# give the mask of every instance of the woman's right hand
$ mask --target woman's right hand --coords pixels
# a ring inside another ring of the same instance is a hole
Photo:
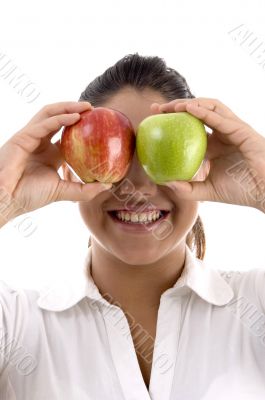
[[[0,149],[0,216],[3,208],[7,216],[7,209],[10,208],[10,219],[22,214],[42,207],[50,203],[63,200],[74,201],[90,201],[99,193],[111,187],[111,185],[103,184],[98,182],[85,184],[62,180],[57,171],[65,161],[61,153],[59,140],[53,144],[51,141],[52,137],[64,126],[68,126],[77,122],[80,117],[79,113],[93,108],[89,102],[61,102],[44,106],[26,125],[9,139]]]

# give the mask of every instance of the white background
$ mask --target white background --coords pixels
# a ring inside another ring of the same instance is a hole
[[[75,2],[57,1],[36,2],[32,1],[3,2],[0,15],[0,52],[12,59],[14,64],[32,80],[40,92],[40,96],[30,104],[0,76],[1,123],[0,139],[1,145],[27,122],[43,105],[59,101],[78,100],[80,94],[91,80],[128,53],[137,52],[142,55],[156,55],[165,59],[168,65],[179,71],[187,80],[193,93],[198,97],[213,97],[219,99],[265,136],[264,106],[265,80],[265,67],[258,65],[265,53],[261,54],[265,39],[265,12],[264,1],[178,1],[174,0],[154,1],[128,1],[122,0],[87,1],[75,0]],[[69,202],[58,202],[26,215],[38,229],[30,236],[26,238],[16,225],[20,217],[3,227],[0,232],[0,279],[17,286],[30,287],[42,286],[43,282],[58,279],[64,273],[71,274],[82,265],[87,246],[89,234],[79,215],[77,205]],[[201,205],[200,211],[205,227],[207,239],[207,251],[205,260],[214,268],[245,270],[255,268],[265,268],[264,246],[265,216],[259,211],[245,207],[206,202]],[[237,27],[242,24],[256,40],[252,47],[241,44]],[[263,41],[260,50],[251,55],[256,46]]]

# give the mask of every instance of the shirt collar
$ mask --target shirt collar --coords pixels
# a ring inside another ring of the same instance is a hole
[[[181,275],[172,288],[165,291],[161,297],[170,296],[178,296],[186,294],[191,291],[195,292],[198,296],[207,302],[214,305],[221,306],[226,304],[234,297],[234,293],[232,289],[218,271],[211,268],[203,261],[197,258],[186,244],[185,257],[185,264]],[[103,298],[94,282],[90,272],[91,260],[91,245],[88,250],[82,270],[77,275],[74,280],[64,281],[58,285],[47,288],[40,291],[40,295],[37,302],[40,308],[52,311],[63,311],[75,305],[81,300],[86,297],[94,301],[98,301],[109,306],[111,305]]]

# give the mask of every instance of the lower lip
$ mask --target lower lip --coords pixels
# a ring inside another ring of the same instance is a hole
[[[114,216],[109,212],[107,212],[108,215],[113,222],[121,229],[128,232],[147,233],[152,232],[152,230],[156,227],[163,221],[169,218],[169,216],[170,212],[165,213],[162,217],[155,221],[147,224],[141,223],[136,223],[124,222],[120,220]]]

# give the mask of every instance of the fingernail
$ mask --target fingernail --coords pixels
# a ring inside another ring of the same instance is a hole
[[[180,192],[191,192],[192,189],[188,181],[177,181],[173,183],[169,183],[168,185],[172,190]]]
[[[187,103],[187,108],[194,109],[195,109],[199,108],[199,104],[195,103]]]
[[[102,191],[105,190],[111,189],[112,185],[112,183],[105,183],[101,184],[100,188]]]
[[[92,109],[93,107],[91,103],[89,103],[91,102],[85,101],[80,102],[86,105],[91,107]]]
[[[167,186],[172,189],[175,190],[178,188],[173,184],[168,184],[165,186]]]

